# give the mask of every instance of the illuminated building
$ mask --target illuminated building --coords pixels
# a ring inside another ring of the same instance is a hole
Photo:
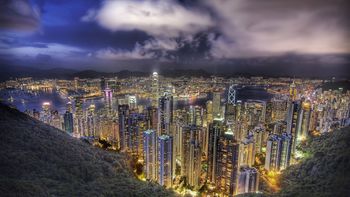
[[[50,124],[51,120],[51,113],[50,115],[51,104],[48,102],[43,102],[42,107],[42,113],[43,111],[41,118],[41,120],[45,123]]]
[[[135,113],[130,113],[127,119],[127,131],[125,135],[126,139],[126,150],[132,154],[130,155],[137,156],[141,155],[141,149],[142,144],[140,144],[142,136],[141,134],[140,136],[139,119],[139,114]]]
[[[181,175],[186,177],[187,179],[187,183],[192,186],[194,187],[198,187],[199,185],[199,181],[201,170],[201,158],[200,135],[202,131],[200,127],[196,127],[195,125],[191,125],[187,126],[183,126],[182,128],[181,145],[180,159],[181,163]]]
[[[239,149],[239,145],[234,138],[233,133],[226,132],[220,136],[218,141],[217,148],[217,157],[215,171],[216,171],[215,178],[215,184],[217,189],[224,194],[229,195],[235,195],[236,193],[237,181],[238,165]]]
[[[137,107],[137,99],[135,95],[128,95],[128,104],[131,110],[132,109],[136,109]]]
[[[159,98],[158,118],[158,135],[166,134],[169,135],[171,134],[170,129],[170,127],[173,121],[173,97],[167,94],[163,94],[165,95]]]
[[[271,121],[273,122],[278,121],[285,120],[287,111],[287,100],[273,98],[272,100],[272,104]]]
[[[297,98],[297,90],[296,85],[294,81],[294,79],[292,83],[290,86],[289,93],[290,99],[291,101],[295,101]]]
[[[299,112],[296,127],[296,147],[302,141],[307,139],[309,136],[309,129],[311,113],[311,105],[310,101],[303,101],[302,104],[301,109]]]
[[[147,124],[148,129],[151,129],[156,130],[158,127],[158,115],[157,108],[153,107],[148,107],[147,110],[146,114]]]
[[[213,105],[212,101],[207,101],[206,104],[206,110],[207,118],[206,116],[207,120],[207,123],[208,125],[213,122]]]
[[[159,77],[157,72],[153,72],[152,77],[151,90],[152,88],[152,106],[154,107],[158,107],[159,90]]]
[[[144,151],[143,155],[144,157],[144,168],[146,179],[156,181],[157,179],[157,162],[156,164],[157,158],[157,151],[156,145],[157,147],[156,138],[156,132],[153,130],[147,130],[143,132],[143,137],[144,143],[143,141]]]
[[[218,142],[220,136],[223,131],[222,121],[214,120],[214,122],[209,125],[209,129],[208,146],[208,170],[207,175],[208,173],[208,179],[211,183],[215,183],[216,171],[217,154]]]
[[[118,111],[119,129],[120,149],[123,151],[127,148],[127,137],[128,125],[129,107],[128,105],[119,105],[118,107]]]
[[[254,128],[256,126],[262,123],[265,123],[266,107],[266,103],[265,101],[257,100],[249,100],[244,103],[244,110],[245,116],[248,126],[248,130],[250,130]]]
[[[64,130],[70,134],[74,133],[73,132],[73,114],[71,112],[67,111],[66,112],[64,115]]]
[[[162,135],[158,137],[158,149],[157,154],[158,152],[157,158],[158,158],[157,162],[158,166],[157,171],[158,169],[158,183],[163,186],[168,187],[172,187],[173,171],[173,139],[171,136],[167,135]]]
[[[241,166],[245,165],[251,167],[255,162],[255,153],[256,155],[255,148],[255,144],[254,137],[253,135],[249,135],[241,141],[240,146],[240,152],[239,165]]]
[[[228,90],[228,94],[227,103],[233,105],[237,104],[236,103],[236,91],[234,87],[234,85],[231,85]]]
[[[291,135],[292,137],[292,152],[294,155],[296,144],[296,130],[297,126],[298,116],[300,109],[301,106],[299,101],[291,101],[293,102],[289,102],[287,117],[286,119],[287,123],[287,127],[286,129],[287,133]]]
[[[80,97],[76,97],[75,102],[75,119],[74,117],[75,123],[75,132],[74,136],[77,137],[84,136],[84,125],[83,110],[83,106],[82,108],[83,103],[82,99]]]
[[[264,168],[269,171],[279,171],[284,169],[289,166],[290,162],[291,152],[291,145],[292,145],[291,141],[292,139],[290,134],[284,133],[281,135],[271,134],[268,139],[267,141],[266,152],[265,167]]]
[[[219,92],[213,92],[213,100],[212,104],[213,108],[212,106],[213,112],[213,118],[221,118],[221,93]]]
[[[87,121],[86,120],[87,126],[87,136],[96,136],[96,126],[95,109],[95,105],[91,104],[88,108]]]
[[[250,193],[254,193],[258,191],[259,185],[259,174],[257,169],[253,167],[243,166],[239,169],[238,187],[237,190],[237,194]]]

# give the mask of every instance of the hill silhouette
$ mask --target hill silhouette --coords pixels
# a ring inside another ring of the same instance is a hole
[[[174,196],[173,192],[153,183],[139,181],[134,177],[124,156],[120,154],[99,149],[72,137],[65,133],[50,126],[40,122],[18,111],[0,103],[0,196],[108,196]]]
[[[313,196],[322,197],[335,196],[339,197],[343,196],[346,197],[350,196],[350,128],[347,127],[342,129],[327,133],[318,137],[312,138],[303,149],[307,158],[298,164],[290,167],[282,174],[281,181],[282,190],[278,196]]]

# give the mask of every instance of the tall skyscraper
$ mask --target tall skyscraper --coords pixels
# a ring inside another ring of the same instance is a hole
[[[289,93],[290,99],[291,101],[295,101],[297,98],[297,90],[296,85],[294,81],[294,79],[292,83],[290,86]]]
[[[213,92],[213,103],[212,101],[213,105],[212,105],[213,107],[213,118],[221,118],[221,93],[219,92]]]
[[[173,98],[171,95],[165,94],[163,94],[165,95],[159,98],[158,117],[158,131],[157,131],[159,136],[163,134],[170,135],[171,133],[170,129],[171,125],[173,122]]]
[[[237,190],[237,194],[250,193],[257,192],[259,187],[259,174],[257,169],[252,167],[245,166],[241,166],[239,170],[238,186]]]
[[[255,162],[255,153],[256,155],[255,146],[254,135],[249,135],[241,141],[240,146],[240,152],[239,165],[241,166],[245,165],[251,167]]]
[[[288,111],[286,120],[287,122],[287,127],[286,129],[287,133],[291,135],[292,137],[292,154],[296,153],[295,152],[296,142],[296,133],[298,116],[301,106],[299,101],[290,101],[288,107]]]
[[[217,155],[215,171],[216,171],[215,178],[215,184],[217,189],[226,195],[231,196],[235,195],[236,193],[237,181],[238,165],[239,149],[239,145],[234,138],[233,133],[229,133],[225,132],[224,134],[219,137],[217,148]]]
[[[270,135],[267,141],[266,151],[265,168],[266,170],[271,171],[279,171],[284,169],[289,166],[290,163],[292,139],[290,134],[284,133],[280,135],[272,134]]]
[[[144,151],[143,155],[144,157],[144,168],[146,179],[156,181],[157,179],[157,147],[156,134],[155,130],[147,130],[143,132],[143,137],[144,143],[143,141]]]
[[[152,92],[152,106],[154,107],[158,107],[159,90],[159,77],[157,72],[153,72],[151,79],[151,84],[152,82],[151,86]]]
[[[301,109],[299,112],[296,126],[296,145],[297,147],[299,143],[300,144],[301,141],[306,140],[309,136],[309,129],[311,113],[311,102],[309,101],[303,101],[302,104]]]
[[[234,85],[231,85],[228,90],[227,101],[227,103],[232,105],[236,104],[236,97],[237,99],[236,92],[236,88],[235,90]]]
[[[158,158],[157,162],[158,166],[158,183],[163,186],[170,187],[172,187],[173,180],[173,139],[171,136],[167,135],[162,135],[158,137],[158,149],[157,154],[158,152]]]
[[[65,131],[69,133],[70,134],[74,133],[73,132],[73,114],[71,112],[67,111],[66,112],[64,115],[64,127]]]
[[[120,149],[123,151],[126,150],[127,146],[127,139],[128,123],[129,110],[129,106],[127,105],[119,105],[118,107],[118,111],[119,129]]]
[[[223,132],[223,126],[221,121],[215,120],[214,121],[214,122],[209,125],[209,130],[208,149],[208,169],[207,176],[208,174],[208,179],[211,183],[215,183],[216,174],[216,170],[217,162],[216,164],[217,159],[218,143],[219,138]]]
[[[180,158],[181,164],[181,175],[186,177],[187,179],[187,183],[192,186],[194,187],[198,187],[199,185],[199,181],[201,170],[201,155],[202,155],[200,143],[201,132],[202,132],[201,128],[194,125],[190,125],[182,127],[181,146]]]

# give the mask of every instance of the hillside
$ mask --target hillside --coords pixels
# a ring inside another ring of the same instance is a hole
[[[166,190],[159,186],[151,183],[139,181],[134,178],[123,155],[109,152],[93,147],[60,131],[31,118],[16,110],[8,107],[0,103],[0,196],[107,196],[171,196],[175,194],[170,191]]]
[[[326,196],[335,196],[339,197],[344,196],[350,196],[350,128],[348,127],[343,129],[325,134],[319,137],[315,137],[309,141],[305,148],[305,154],[308,158],[298,164],[289,168],[282,174],[281,181],[282,190],[279,196],[315,196],[319,197]]]

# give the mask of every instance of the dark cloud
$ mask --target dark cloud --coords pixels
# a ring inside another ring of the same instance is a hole
[[[0,28],[8,30],[12,30],[31,31],[35,30],[39,27],[40,23],[40,18],[38,10],[34,9],[30,4],[28,0],[2,0],[0,3]]]

